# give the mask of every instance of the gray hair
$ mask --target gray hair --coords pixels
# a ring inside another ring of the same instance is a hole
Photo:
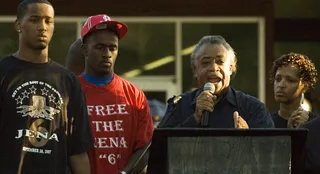
[[[201,48],[203,45],[207,45],[209,44],[213,45],[215,44],[224,46],[228,52],[227,55],[228,56],[229,56],[234,64],[234,67],[233,72],[237,71],[236,70],[236,68],[237,60],[236,55],[233,49],[229,44],[222,36],[218,35],[209,35],[202,37],[196,46],[192,53],[190,58],[191,62],[191,67],[194,68],[195,64],[194,66],[195,59],[199,56],[199,52]]]

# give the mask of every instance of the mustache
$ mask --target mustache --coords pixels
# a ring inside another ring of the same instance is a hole
[[[220,73],[211,73],[207,76],[210,78],[218,78],[222,79],[223,77],[224,76]]]

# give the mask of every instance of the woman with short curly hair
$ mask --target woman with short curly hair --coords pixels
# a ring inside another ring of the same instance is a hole
[[[277,59],[273,62],[273,66],[270,73],[271,75],[270,79],[274,86],[274,96],[276,101],[280,103],[280,107],[278,111],[272,115],[273,120],[276,128],[292,128],[299,127],[305,123],[315,118],[316,116],[314,113],[306,111],[301,107],[302,102],[304,97],[304,93],[313,88],[317,81],[317,71],[314,65],[310,59],[305,55],[297,53],[291,53],[283,55]]]

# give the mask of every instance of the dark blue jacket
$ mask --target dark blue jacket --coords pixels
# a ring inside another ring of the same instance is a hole
[[[238,111],[240,116],[245,120],[250,128],[274,128],[274,123],[269,112],[263,103],[256,98],[240,91],[236,90],[229,86],[226,93],[219,102],[215,105],[214,110],[210,115],[209,128],[234,128],[234,123],[233,112]],[[179,127],[196,128],[200,126],[197,124],[193,115],[195,110],[197,96],[204,90],[200,89],[194,90],[196,91],[181,94],[180,96],[170,98],[168,101],[168,106],[164,117],[158,127]]]

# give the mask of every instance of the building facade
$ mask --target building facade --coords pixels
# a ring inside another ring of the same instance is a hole
[[[194,86],[189,57],[195,45],[203,35],[222,35],[236,51],[238,59],[238,71],[236,78],[232,80],[232,85],[236,88],[257,97],[268,105],[269,109],[274,110],[277,106],[273,98],[273,86],[269,81],[268,74],[273,60],[285,50],[283,43],[304,42],[320,40],[320,35],[313,37],[307,34],[301,35],[300,29],[291,30],[292,26],[311,25],[307,27],[313,28],[312,22],[318,19],[300,19],[276,18],[274,5],[282,6],[271,0],[246,0],[240,1],[236,0],[220,1],[191,1],[173,0],[151,1],[145,0],[135,1],[125,0],[119,1],[91,0],[89,5],[86,0],[53,0],[56,16],[55,33],[50,48],[50,57],[63,65],[68,49],[73,41],[80,36],[81,27],[87,16],[102,13],[106,13],[118,20],[127,23],[130,32],[120,43],[120,50],[116,65],[116,73],[126,78],[141,87],[149,97],[164,101],[169,97],[186,91]],[[0,49],[1,56],[11,53],[17,49],[18,38],[13,26],[16,10],[19,2],[9,1],[0,11],[0,26],[3,31],[0,35],[1,42]],[[318,30],[312,29],[314,35],[320,30],[318,26]]]

